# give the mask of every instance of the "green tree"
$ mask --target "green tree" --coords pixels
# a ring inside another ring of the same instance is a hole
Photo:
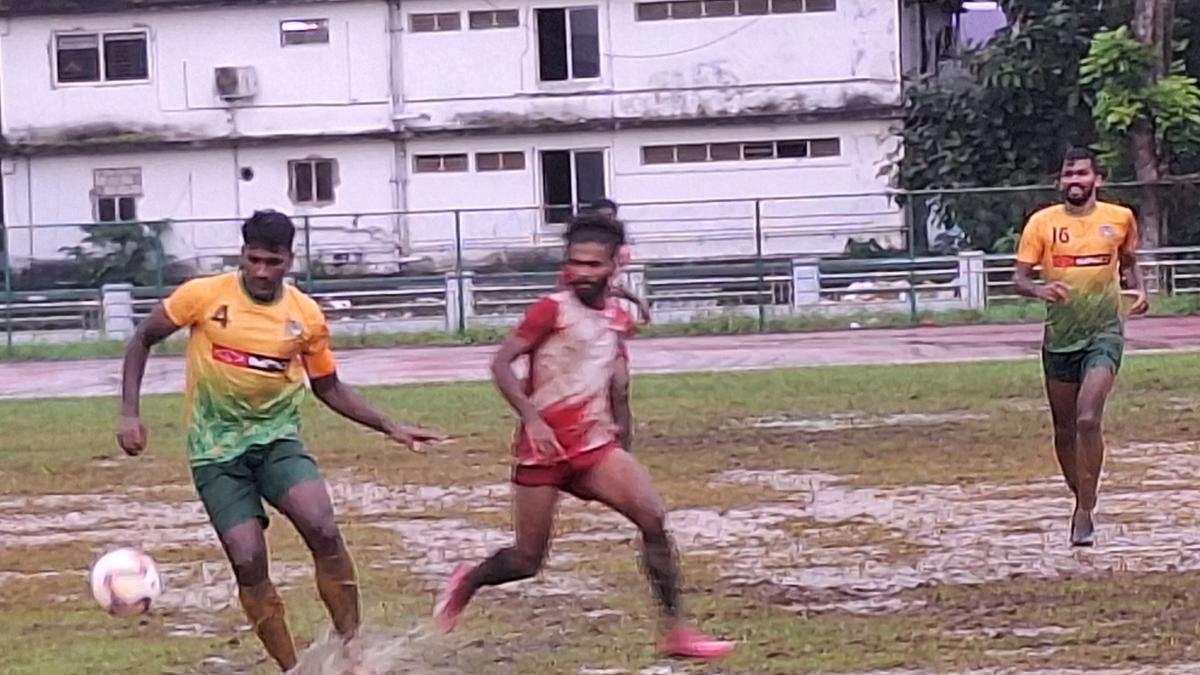
[[[164,252],[162,238],[170,229],[170,221],[151,222],[130,222],[89,224],[80,226],[87,235],[78,246],[64,247],[60,250],[73,258],[77,265],[78,280],[82,285],[96,287],[113,283],[132,283],[138,285],[152,285],[160,282],[165,268],[175,260]]]
[[[987,188],[1051,183],[1061,152],[1071,146],[1090,146],[1103,140],[1093,117],[1093,89],[1081,83],[1080,68],[1092,45],[1092,38],[1107,26],[1128,25],[1133,18],[1134,0],[1098,3],[1093,0],[1002,0],[1010,24],[982,47],[963,55],[960,75],[913,82],[908,90],[905,120],[900,134],[904,149],[892,166],[894,184],[905,189]],[[979,195],[949,195],[936,201],[944,221],[964,229],[973,247],[996,251],[1008,249],[1015,240],[1014,233],[1033,209],[1054,199],[1050,191]],[[1179,1],[1174,22],[1175,38],[1188,40],[1182,69],[1200,68],[1200,37],[1191,39],[1200,23],[1200,0]],[[928,200],[920,199],[910,206],[919,224],[929,209]]]

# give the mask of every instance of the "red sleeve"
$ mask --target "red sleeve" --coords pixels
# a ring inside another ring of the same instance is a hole
[[[517,337],[531,344],[537,344],[554,332],[557,323],[558,305],[557,301],[549,297],[544,297],[528,307],[514,332]]]

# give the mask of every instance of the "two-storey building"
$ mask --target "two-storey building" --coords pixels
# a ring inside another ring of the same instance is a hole
[[[0,171],[9,248],[15,261],[50,257],[80,238],[80,230],[51,224],[171,219],[170,251],[184,260],[210,258],[236,250],[236,220],[264,206],[311,218],[314,253],[330,260],[394,261],[407,254],[447,247],[458,231],[468,247],[519,247],[550,240],[577,205],[605,195],[622,203],[640,254],[648,258],[736,254],[754,252],[756,228],[769,253],[839,253],[851,237],[897,241],[903,231],[901,214],[885,196],[880,169],[896,149],[893,131],[902,107],[905,71],[928,70],[951,18],[903,0],[508,0],[115,0],[104,2],[0,0],[0,130],[5,142]]]

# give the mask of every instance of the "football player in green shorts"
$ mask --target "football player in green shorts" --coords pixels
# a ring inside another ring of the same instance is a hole
[[[317,302],[283,280],[293,261],[294,225],[285,214],[261,210],[244,222],[240,271],[187,281],[178,288],[141,323],[125,351],[117,442],[132,457],[147,448],[147,431],[140,418],[140,391],[150,349],[181,328],[188,328],[186,408],[190,416],[187,443],[193,481],[236,576],[240,604],[269,654],[285,672],[297,666],[297,655],[282,601],[270,579],[265,531],[268,521],[263,498],[292,521],[314,557],[317,591],[327,608],[336,633],[347,642],[356,635],[361,618],[356,571],[337,524],[331,500],[316,463],[300,442],[300,411],[307,377],[317,398],[339,414],[408,446],[445,439],[441,434],[397,423],[374,409],[338,377],[327,325]]]
[[[1148,310],[1148,299],[1137,259],[1138,227],[1132,212],[1126,207],[1096,200],[1101,180],[1094,155],[1084,149],[1073,149],[1064,156],[1058,180],[1064,203],[1043,209],[1032,215],[1022,232],[1018,253],[1015,283],[1019,294],[1043,300],[1048,306],[1042,353],[1045,384],[1053,420],[1055,451],[1065,479],[1076,498],[1069,534],[1073,546],[1091,546],[1094,542],[1094,512],[1104,455],[1101,417],[1120,368],[1124,346],[1124,324],[1121,307],[1121,272],[1127,272],[1133,301],[1127,313],[1140,315]],[[1033,281],[1035,265],[1041,267],[1042,285]]]

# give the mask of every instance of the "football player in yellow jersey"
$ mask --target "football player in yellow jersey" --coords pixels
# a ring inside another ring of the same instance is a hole
[[[307,376],[315,396],[337,413],[413,449],[419,443],[444,439],[437,433],[397,423],[372,408],[352,388],[339,380],[326,323],[317,302],[283,281],[293,262],[294,225],[285,214],[261,210],[244,222],[240,271],[192,280],[180,286],[141,323],[125,351],[117,442],[128,455],[137,456],[147,448],[147,431],[140,418],[139,401],[144,370],[151,348],[178,330],[188,327],[186,407],[189,413],[188,452],[195,486],[232,566],[242,607],[270,656],[286,671],[297,666],[296,648],[285,618],[284,605],[268,575],[268,553],[264,533],[268,523],[263,498],[292,521],[314,557],[317,590],[328,610],[337,633],[347,642],[355,636],[361,619],[356,570],[342,538],[326,486],[315,462],[300,442],[300,410]]]
[[[1065,479],[1076,498],[1069,538],[1074,546],[1091,546],[1094,542],[1093,514],[1104,453],[1101,416],[1121,365],[1124,345],[1124,323],[1121,306],[1121,274],[1126,271],[1133,300],[1127,313],[1140,315],[1148,310],[1148,300],[1136,255],[1138,227],[1131,209],[1096,199],[1101,180],[1094,156],[1085,149],[1068,150],[1060,169],[1058,184],[1064,203],[1045,208],[1032,215],[1023,230],[1018,250],[1015,283],[1019,293],[1048,303],[1042,354],[1046,390],[1053,420],[1055,451]],[[1043,285],[1033,282],[1035,266],[1040,266]]]

